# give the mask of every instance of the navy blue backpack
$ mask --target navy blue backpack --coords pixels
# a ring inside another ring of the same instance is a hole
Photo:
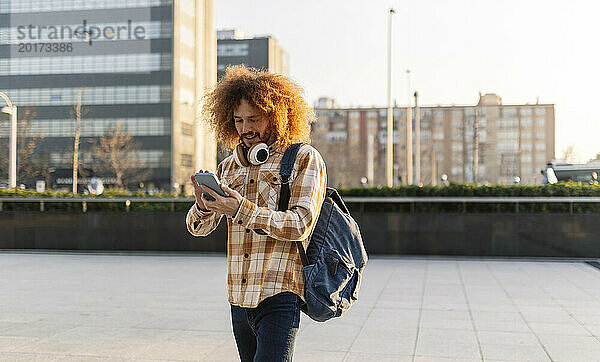
[[[302,307],[302,311],[315,321],[323,322],[335,317],[340,317],[357,300],[363,271],[368,259],[358,225],[352,217],[337,191],[329,186],[318,219],[306,252],[301,242],[297,240],[297,245],[304,269],[305,285],[305,297],[306,303]],[[303,144],[297,143],[288,147],[281,162],[280,173],[282,184],[278,210],[283,211],[288,209],[290,191],[288,183],[299,148]]]

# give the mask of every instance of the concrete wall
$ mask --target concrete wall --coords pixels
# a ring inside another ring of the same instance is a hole
[[[355,216],[361,228],[367,250],[370,254],[421,255],[513,256],[600,257],[600,245],[597,241],[600,230],[600,214],[478,214],[424,213],[420,214],[373,212]],[[185,212],[153,212],[111,213],[89,212],[85,214],[25,212],[6,212],[0,212],[0,249],[56,249],[79,250],[134,250],[226,252],[226,226],[224,222],[207,238],[197,238],[190,235],[185,228]]]

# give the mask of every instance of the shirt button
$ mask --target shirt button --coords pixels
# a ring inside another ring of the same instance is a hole
[[[249,233],[250,231],[250,229],[246,229],[246,233]]]
[[[242,279],[242,283],[246,283],[246,279],[244,279],[246,278]]]
[[[246,252],[244,255],[244,258],[248,258],[249,256],[248,252],[247,254]]]
[[[250,183],[254,183],[254,179],[250,179]]]
[[[233,184],[230,183],[229,186],[231,188]]]
[[[277,181],[277,178],[275,177],[274,176],[273,181]]]
[[[242,224],[242,220],[238,220],[238,224]]]

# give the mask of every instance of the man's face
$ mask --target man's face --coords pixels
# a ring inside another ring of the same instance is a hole
[[[258,108],[249,104],[247,100],[242,99],[239,106],[234,110],[233,115],[234,123],[237,131],[246,146],[248,147],[261,142],[268,143],[271,134],[268,120]]]

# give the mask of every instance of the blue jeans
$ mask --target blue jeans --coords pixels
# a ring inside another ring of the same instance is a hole
[[[239,355],[242,362],[259,361],[292,361],[295,339],[299,327],[301,299],[296,294],[289,292],[282,292],[260,302],[256,308],[243,308],[231,305],[232,324]]]

